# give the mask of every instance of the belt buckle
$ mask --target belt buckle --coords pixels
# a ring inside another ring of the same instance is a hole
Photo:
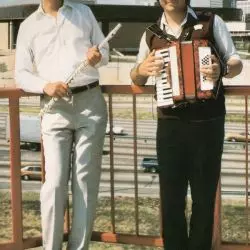
[[[91,89],[90,84],[87,84],[86,86],[87,90],[90,90]]]

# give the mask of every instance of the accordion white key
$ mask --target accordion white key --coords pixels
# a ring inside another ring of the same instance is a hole
[[[206,65],[211,65],[211,49],[208,45],[208,40],[194,40],[196,41],[180,42],[173,42],[170,47],[161,49],[156,51],[155,56],[163,58],[164,65],[160,75],[155,77],[157,104],[158,107],[164,107],[173,106],[178,103],[185,102],[193,102],[206,99],[215,98],[214,91],[215,87],[213,82],[207,80],[200,71],[200,67]]]

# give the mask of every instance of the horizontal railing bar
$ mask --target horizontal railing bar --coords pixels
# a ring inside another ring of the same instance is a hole
[[[23,239],[23,243],[24,249],[34,248],[37,247],[42,246],[42,236],[38,236],[36,237],[35,237]]]
[[[131,244],[134,245],[154,246],[161,247],[163,246],[163,242],[161,237],[159,236],[145,236],[139,235],[139,236],[127,234],[121,234],[117,233],[115,234],[107,232],[104,233],[100,232],[93,232],[92,235],[92,240],[97,241],[99,241],[109,243]]]
[[[101,86],[103,93],[122,94],[153,94],[154,92],[154,86],[152,85],[145,86],[127,85],[103,85]],[[18,88],[0,88],[0,98],[7,98],[11,96],[16,97],[38,96],[40,95],[32,93],[27,93],[22,90]],[[246,96],[250,95],[250,86],[241,86],[233,85],[231,86],[224,86],[226,96],[227,95],[239,95]]]
[[[0,245],[0,249],[9,250],[17,249],[15,248],[16,246],[17,245],[11,242],[10,243],[6,242],[8,243],[1,243]]]
[[[221,250],[249,250],[250,248],[250,246],[249,245],[241,244],[230,243],[228,242],[226,243],[222,242],[220,249]]]
[[[24,249],[28,249],[42,246],[42,236],[37,236],[35,237],[29,238],[25,238],[23,239],[23,243]],[[66,233],[64,233],[63,241],[66,242],[68,239],[68,234]],[[2,247],[1,243],[0,245],[0,249]]]

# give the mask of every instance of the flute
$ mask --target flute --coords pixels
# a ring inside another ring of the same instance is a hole
[[[86,69],[89,64],[88,60],[86,59],[76,68],[74,72],[73,71],[66,80],[65,82],[68,86],[77,74],[84,71],[84,69]],[[102,42],[98,45],[98,49],[100,50],[107,42],[113,38],[121,27],[122,26],[119,22],[115,27],[116,28],[112,29]],[[46,112],[49,112],[55,103],[58,99],[59,98],[53,97],[52,98],[48,103],[44,105],[44,108],[40,110],[39,116],[43,116]]]

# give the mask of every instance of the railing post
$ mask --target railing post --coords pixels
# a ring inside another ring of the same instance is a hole
[[[111,212],[111,221],[112,233],[116,233],[116,229],[115,210],[115,195],[114,176],[114,146],[113,123],[113,97],[112,93],[109,93],[108,96],[108,100],[109,106],[108,104],[109,110],[109,126],[110,126],[109,130],[110,148],[110,184]]]
[[[246,193],[245,197],[246,201],[246,224],[247,222],[246,231],[246,244],[248,247],[249,243],[249,178],[248,180],[249,172],[249,167],[248,163],[249,159],[248,152],[248,138],[249,140],[248,131],[249,133],[248,124],[248,96],[245,96],[245,130],[246,134],[245,149],[245,170],[246,181],[245,183],[246,189]]]
[[[11,193],[12,215],[12,226],[13,234],[12,239],[16,249],[20,250],[24,249],[23,246],[23,234],[22,211],[22,195],[20,167],[21,167],[20,146],[20,132],[19,109],[19,98],[17,97],[9,98],[9,102],[10,132],[10,167],[11,189]]]
[[[134,148],[134,176],[135,194],[135,228],[136,236],[139,236],[139,207],[138,209],[139,204],[138,185],[138,170],[137,146],[137,117],[136,94],[133,94],[133,128],[134,142],[133,140]]]
[[[221,248],[221,183],[220,179],[218,185],[217,190],[215,204],[214,221],[213,236],[213,240],[212,249],[215,250],[220,250]]]

